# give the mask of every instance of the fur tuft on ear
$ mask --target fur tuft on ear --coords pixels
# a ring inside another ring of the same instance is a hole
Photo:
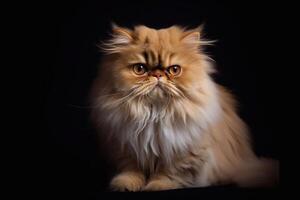
[[[187,30],[184,31],[182,38],[181,38],[183,42],[194,47],[195,47],[199,48],[200,46],[211,45],[216,41],[209,40],[205,40],[203,37],[203,34],[204,24],[203,24],[193,29]]]
[[[109,54],[118,53],[122,50],[122,47],[131,43],[133,39],[133,33],[130,29],[122,27],[119,26],[114,23],[112,23],[112,35],[111,33],[112,38],[101,44],[103,45],[99,45],[100,49],[102,49],[105,53]]]
[[[200,34],[202,29],[199,28],[202,26],[198,26],[197,28],[192,29],[184,30],[181,40],[182,40],[182,42],[189,44],[196,44],[196,45],[200,43],[200,38],[201,40]]]
[[[114,23],[112,23],[112,25],[113,35],[116,43],[122,44],[126,44],[130,43],[133,39],[132,35],[132,31],[130,29],[122,27],[119,26]]]

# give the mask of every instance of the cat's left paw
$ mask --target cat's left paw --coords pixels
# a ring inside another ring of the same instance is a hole
[[[163,179],[158,179],[152,180],[142,189],[145,191],[151,191],[168,190],[180,188],[180,185],[177,183],[167,178],[161,178]]]

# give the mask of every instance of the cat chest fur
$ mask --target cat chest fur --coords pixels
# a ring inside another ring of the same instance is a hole
[[[200,125],[192,120],[185,122],[181,119],[176,119],[167,111],[158,111],[157,109],[149,107],[151,111],[145,110],[143,117],[137,118],[141,120],[133,120],[129,123],[123,126],[122,134],[126,135],[126,137],[120,138],[122,143],[130,148],[130,153],[135,157],[140,166],[147,168],[154,168],[157,162],[166,165],[170,165],[175,156],[184,155],[190,147],[199,141],[203,131]]]

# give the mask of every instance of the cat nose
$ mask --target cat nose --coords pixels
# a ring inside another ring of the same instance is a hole
[[[149,75],[152,76],[157,77],[155,78],[159,79],[163,76],[163,72],[160,70],[152,70],[154,71],[150,71]]]

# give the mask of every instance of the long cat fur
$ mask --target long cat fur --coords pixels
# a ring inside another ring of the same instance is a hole
[[[243,187],[258,187],[273,186],[278,184],[278,162],[270,159],[259,158],[253,153],[247,127],[237,114],[236,103],[233,96],[223,87],[214,82],[210,76],[215,70],[209,58],[203,51],[203,47],[210,43],[202,39],[202,32],[200,28],[188,30],[178,26],[158,30],[142,26],[137,26],[132,30],[114,25],[112,38],[101,46],[105,53],[99,72],[92,89],[93,119],[101,132],[102,144],[106,146],[106,150],[118,170],[110,185],[112,189],[121,191],[158,190],[163,190],[187,187],[201,187],[219,184],[236,184]],[[182,75],[166,83],[164,90],[154,92],[150,76],[142,79],[133,75],[130,66],[135,63],[146,63],[152,67],[160,64],[165,67],[176,64],[182,65]]]

